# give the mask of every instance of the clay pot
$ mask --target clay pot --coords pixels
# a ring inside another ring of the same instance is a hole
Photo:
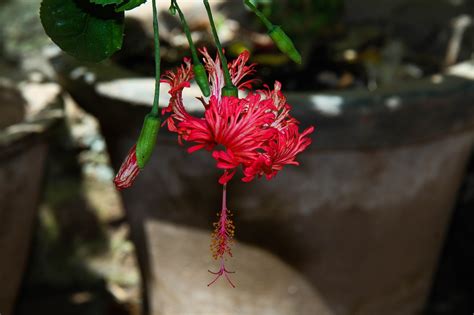
[[[60,90],[57,85],[29,84],[23,85],[21,92],[8,83],[1,81],[0,96],[2,109],[6,109],[10,118],[9,122],[2,120],[4,128],[0,129],[0,248],[2,252],[0,263],[0,311],[2,315],[11,315],[27,262],[34,224],[39,204],[39,198],[42,190],[43,174],[48,146],[47,135],[63,113],[59,108],[55,109],[53,105],[59,106],[57,98]]]
[[[294,114],[304,127],[314,123],[317,127],[312,146],[298,158],[302,166],[285,168],[273,181],[262,180],[247,184],[234,180],[229,185],[229,207],[235,212],[236,236],[238,240],[269,250],[303,274],[320,294],[322,303],[328,304],[333,314],[414,314],[420,311],[425,303],[458,190],[474,139],[474,79],[445,74],[416,81],[411,81],[380,89],[371,93],[364,90],[318,94],[305,93],[299,94],[286,93]],[[160,277],[152,278],[151,271],[161,255],[147,244],[158,237],[145,227],[156,221],[209,230],[220,203],[220,187],[217,182],[220,172],[216,170],[215,162],[206,151],[190,155],[176,143],[176,135],[161,131],[153,158],[133,187],[121,194],[137,244],[144,278],[147,282],[162,281]],[[108,66],[83,67],[81,76],[70,75],[78,72],[78,64],[60,57],[55,63],[61,82],[81,106],[99,119],[108,147],[113,165],[117,169],[138,136],[144,115],[150,110],[153,88],[153,80],[133,78],[133,74]],[[268,269],[268,282],[279,276]],[[198,103],[190,97],[185,103]],[[236,256],[234,260],[246,260]]]

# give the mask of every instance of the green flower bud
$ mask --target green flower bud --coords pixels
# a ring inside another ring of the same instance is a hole
[[[153,152],[156,143],[157,135],[159,131],[161,124],[160,118],[151,114],[147,114],[145,118],[141,132],[139,138],[137,142],[136,151],[137,163],[140,169],[143,169],[149,160]]]
[[[288,36],[281,28],[280,26],[274,26],[269,32],[270,37],[271,37],[281,52],[285,53],[291,60],[301,65],[302,59],[300,54],[295,47],[292,41]]]
[[[210,90],[209,83],[206,71],[203,65],[199,63],[194,63],[193,68],[194,73],[195,75],[195,79],[202,92],[204,96],[208,97],[210,94]]]
[[[238,97],[238,91],[237,87],[233,86],[224,86],[222,89],[222,96],[229,96]]]

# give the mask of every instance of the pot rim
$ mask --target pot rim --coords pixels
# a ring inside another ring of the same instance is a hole
[[[474,71],[474,62],[469,61],[452,66],[444,73],[420,79],[403,81],[393,85],[382,87],[372,92],[364,89],[356,89],[343,91],[309,92],[284,92],[292,109],[293,116],[300,120],[302,128],[316,124],[316,131],[313,135],[312,149],[322,150],[345,149],[370,149],[413,144],[453,133],[469,131],[474,128],[474,77],[459,76],[459,71],[452,71],[457,67],[469,67],[471,76]],[[149,97],[140,97],[135,100],[112,93],[105,94],[97,86],[121,80],[155,80],[151,78],[142,78],[114,64],[84,65],[68,56],[60,55],[51,59],[60,81],[82,107],[94,115],[111,130],[115,129],[124,129],[138,122],[140,126],[143,116],[138,119],[131,118],[131,111],[144,116],[151,106],[153,94],[151,90]],[[192,113],[199,114],[203,111],[193,107],[188,110]],[[115,114],[120,110],[128,111],[127,115]],[[92,106],[100,101],[102,106]],[[113,133],[124,133],[124,131],[116,130]],[[107,118],[112,122],[106,123]]]

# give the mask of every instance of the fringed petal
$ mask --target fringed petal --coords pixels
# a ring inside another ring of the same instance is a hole
[[[128,188],[133,185],[134,182],[140,171],[139,167],[137,163],[136,152],[136,145],[134,145],[129,152],[125,160],[122,164],[115,178],[114,179],[114,183],[118,190],[122,190]]]

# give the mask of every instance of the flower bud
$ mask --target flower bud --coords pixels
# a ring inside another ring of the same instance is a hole
[[[300,54],[295,47],[292,41],[288,36],[281,28],[280,26],[273,26],[273,28],[269,31],[269,35],[273,40],[279,49],[295,62],[301,65],[302,59]]]
[[[151,114],[147,114],[145,118],[144,122],[138,141],[137,140],[136,153],[137,163],[140,169],[143,169],[149,160],[153,152],[156,143],[157,135],[160,129],[161,121],[157,116]]]
[[[129,152],[126,158],[122,164],[117,174],[114,179],[114,184],[118,190],[122,190],[128,188],[132,186],[140,171],[140,169],[137,163],[136,150],[136,145],[134,145]]]
[[[210,90],[208,78],[204,66],[200,63],[194,63],[193,68],[195,79],[202,92],[205,97],[208,97],[210,94]]]
[[[233,86],[224,86],[222,89],[222,96],[226,96],[230,97],[230,96],[234,97],[238,97],[238,91],[237,87]]]

